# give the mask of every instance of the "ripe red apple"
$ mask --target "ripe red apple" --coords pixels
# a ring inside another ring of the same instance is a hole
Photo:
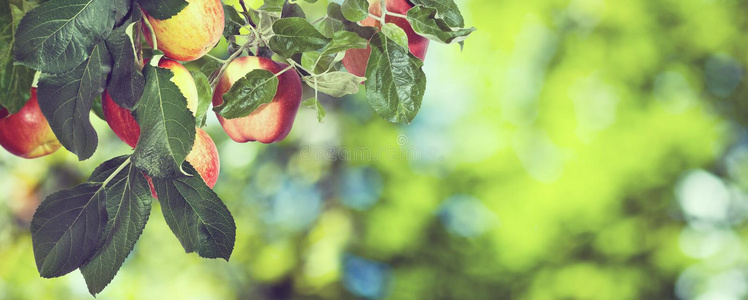
[[[301,100],[302,92],[301,79],[295,70],[288,70],[282,74],[278,76],[278,88],[272,102],[263,105],[246,117],[231,119],[225,119],[221,115],[216,114],[224,130],[232,140],[241,143],[252,141],[258,141],[264,143],[270,143],[279,141],[285,138],[291,130]],[[287,65],[275,62],[268,58],[251,56],[237,58],[231,62],[219,81],[213,96],[213,105],[217,106],[223,103],[223,96],[237,80],[243,77],[252,70],[263,69],[277,74],[288,66]]]
[[[41,112],[37,99],[36,88],[31,88],[31,97],[22,109],[16,113],[8,115],[8,111],[5,109],[0,110],[0,145],[12,154],[25,158],[35,158],[50,154],[59,149],[61,145],[51,129],[46,119]]]
[[[196,128],[197,133],[193,147],[191,151],[187,156],[186,160],[193,165],[208,186],[212,188],[216,184],[220,167],[217,149],[209,135],[200,128]],[[108,93],[105,92],[102,101],[102,107],[106,121],[115,134],[123,141],[135,149],[140,133],[140,128],[132,114],[129,110],[121,107],[112,100]],[[174,76],[172,80],[177,86],[187,99],[187,106],[194,114],[196,110],[198,100],[197,92],[194,80],[186,68],[177,62],[167,59],[162,59],[159,63],[159,67],[168,68],[174,72]]]
[[[415,33],[407,19],[388,15],[384,17],[386,23],[393,23],[404,30],[408,38],[408,43],[410,52],[422,60],[424,60],[429,43],[428,39]],[[370,46],[365,49],[353,49],[347,50],[345,56],[342,61],[348,72],[357,76],[364,77],[366,72],[366,68],[371,52]],[[413,7],[407,0],[387,0],[386,5],[387,11],[399,14],[405,15],[409,9]],[[369,13],[376,16],[381,16],[381,6],[379,0],[370,1]],[[381,23],[370,16],[360,22],[362,26],[381,27]]]
[[[176,15],[166,20],[159,20],[149,15],[143,9],[143,16],[148,19],[154,30],[158,49],[164,52],[167,57],[181,61],[193,61],[203,56],[211,50],[219,41],[224,29],[224,12],[221,0],[187,0],[188,4],[183,10]],[[148,43],[153,46],[151,34],[147,26],[143,24],[143,32]]]

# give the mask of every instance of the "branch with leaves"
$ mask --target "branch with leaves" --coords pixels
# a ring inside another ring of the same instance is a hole
[[[278,142],[287,135],[300,104],[315,109],[321,122],[326,112],[318,99],[320,92],[335,97],[356,94],[363,85],[370,105],[379,116],[393,123],[408,124],[414,119],[422,104],[427,80],[422,68],[429,41],[460,45],[476,29],[466,28],[458,7],[450,0],[351,0],[327,5],[326,15],[309,23],[301,4],[285,0],[267,0],[255,10],[240,0],[240,11],[217,0],[112,0],[0,0],[0,102],[3,118],[21,112],[38,95],[38,109],[59,143],[83,161],[91,157],[98,147],[98,136],[89,118],[92,109],[105,119],[115,133],[134,148],[132,155],[116,157],[101,164],[85,183],[49,195],[36,211],[31,228],[35,258],[41,277],[53,278],[80,269],[93,296],[103,290],[115,276],[145,227],[154,198],[161,204],[166,221],[187,253],[195,252],[202,257],[229,259],[234,248],[236,227],[232,215],[212,189],[218,174],[218,156],[211,138],[199,128],[204,126],[211,103],[227,134],[236,141]],[[227,60],[208,54],[221,38],[228,42]],[[314,96],[302,102],[302,82],[314,91]],[[181,64],[202,62],[201,72],[190,72]],[[264,133],[247,132],[253,128],[266,128]],[[32,89],[35,76],[39,78],[36,90]]]

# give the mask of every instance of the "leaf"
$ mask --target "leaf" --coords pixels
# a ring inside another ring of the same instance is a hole
[[[104,162],[95,169],[90,178],[90,182],[79,185],[71,189],[62,190],[47,197],[38,208],[32,220],[31,227],[32,241],[37,267],[42,277],[57,277],[69,273],[84,264],[100,248],[104,241],[103,237],[106,230],[108,217],[105,186],[110,187],[106,182],[109,177],[119,170],[123,163],[127,160],[127,156],[120,156]]]
[[[332,41],[328,44],[319,52],[312,51],[303,53],[301,59],[302,66],[307,70],[309,70],[314,74],[321,74],[329,71],[338,62],[343,59],[346,50],[351,49],[360,49],[367,48],[368,42],[354,33],[343,30],[334,33]]]
[[[59,191],[47,197],[36,210],[31,225],[32,241],[37,268],[41,276],[45,278],[52,278],[64,275],[78,268],[92,256],[98,247],[107,219],[105,203],[105,196],[101,183],[84,183],[73,188]]]
[[[438,15],[436,17],[443,20],[447,25],[448,27],[457,28],[461,28],[465,26],[463,17],[458,7],[453,0],[410,0],[415,5],[421,5],[428,8],[432,8],[436,10]]]
[[[14,59],[12,49],[15,30],[21,18],[25,13],[23,7],[19,7],[10,4],[8,0],[0,0],[0,106],[5,107],[10,114],[16,113],[24,106],[31,96],[30,91],[33,80],[36,71],[20,65],[14,65]]]
[[[103,246],[97,251],[91,259],[81,267],[81,272],[85,279],[90,293],[94,295],[99,293],[111,282],[139,238],[148,220],[151,208],[152,198],[148,183],[142,173],[129,162],[125,169],[116,175],[105,188],[106,200],[106,208],[108,219],[105,230]]]
[[[369,14],[368,10],[369,4],[367,0],[345,0],[341,6],[341,10],[344,17],[348,20],[352,22],[356,22],[364,20]]]
[[[259,9],[260,11],[264,11],[272,13],[277,17],[279,18],[283,9],[284,3],[285,5],[286,0],[265,0],[263,5]]]
[[[106,82],[107,75],[111,70],[111,58],[103,42],[94,46],[87,60],[71,72],[55,75],[44,74],[40,77],[38,87],[38,99],[41,110],[61,144],[67,149],[78,156],[79,160],[84,160],[90,157],[95,152],[98,142],[98,138],[89,118],[94,100],[103,92]]]
[[[347,72],[330,72],[315,76],[307,76],[303,77],[309,86],[316,89],[318,91],[334,97],[341,97],[350,94],[354,94],[358,93],[360,84],[367,79],[365,78],[356,76]]]
[[[214,72],[218,71],[222,66],[223,65],[219,62],[213,59],[208,59],[202,66],[199,71],[209,78],[211,78],[214,74]]]
[[[170,70],[147,65],[145,69],[146,86],[143,95],[136,110],[137,120],[141,129],[141,134],[133,154],[132,160],[136,167],[146,172],[149,176],[160,178],[174,176],[180,171],[180,167],[193,146],[195,135],[195,119],[187,106],[186,98],[172,81],[173,74]]]
[[[260,69],[255,69],[236,81],[231,87],[223,96],[223,103],[213,108],[214,110],[224,117],[228,119],[238,118],[248,116],[262,105],[272,101],[277,91],[279,81],[276,75],[269,71]]]
[[[108,36],[114,24],[114,10],[110,0],[56,0],[43,4],[31,11],[21,20],[16,35],[14,47],[14,55],[17,62],[30,68],[49,73],[63,73],[74,69],[87,59],[94,45]]]
[[[342,9],[340,4],[334,2],[330,2],[327,8],[327,13],[328,17],[341,22],[345,30],[356,33],[362,38],[369,40],[378,30],[374,27],[362,26],[345,18],[342,12]]]
[[[332,41],[324,47],[321,51],[322,55],[333,54],[339,52],[345,51],[351,49],[362,49],[366,48],[368,44],[366,40],[360,37],[356,34],[352,32],[346,31],[339,31],[334,33]]]
[[[142,73],[140,64],[137,60],[134,47],[131,39],[127,32],[131,30],[136,23],[129,23],[121,26],[113,31],[106,41],[107,48],[114,61],[114,68],[117,72],[113,72],[107,86],[107,91],[115,103],[124,108],[132,110],[140,99],[143,93],[145,83],[145,79]]]
[[[316,97],[314,97],[303,101],[302,104],[303,105],[310,108],[315,110],[317,113],[318,122],[322,122],[322,121],[326,115],[326,112],[324,108],[321,104]]]
[[[412,54],[405,48],[386,38],[383,33],[376,33],[370,42],[372,49],[366,71],[367,82],[365,82],[366,94],[370,104],[380,117],[394,123],[408,124],[412,121],[420,108],[426,85],[426,78],[422,68],[423,62]]]
[[[404,30],[398,26],[392,23],[385,23],[381,28],[382,33],[384,33],[387,38],[393,41],[404,48],[408,48],[408,39],[406,34]]]
[[[115,25],[123,25],[119,23],[121,23],[125,18],[131,10],[133,6],[133,0],[113,0],[113,5],[115,13]],[[139,15],[140,13],[138,10],[137,14]]]
[[[407,18],[415,32],[432,40],[447,44],[463,42],[476,28],[464,28],[454,29],[450,28],[444,20],[436,18],[436,10],[432,8],[428,8],[423,6],[417,6],[410,9],[407,13]]]
[[[340,31],[345,30],[342,22],[329,17],[325,17],[320,21],[319,26],[319,30],[325,37],[332,38],[336,32]]]
[[[224,4],[223,6],[224,10],[225,25],[224,27],[223,36],[228,40],[230,36],[236,35],[240,33],[240,28],[244,25],[245,21],[244,19],[237,11],[233,6]]]
[[[194,71],[190,71],[190,73],[194,79],[197,88],[198,94],[198,101],[197,110],[195,115],[197,127],[201,127],[205,125],[206,120],[207,112],[212,100],[212,93],[211,89],[210,84],[207,77],[203,73]]]
[[[324,73],[329,69],[333,68],[335,63],[337,62],[337,55],[323,55],[319,52],[304,52],[301,57],[301,63],[303,68],[310,71],[314,74],[320,74]]]
[[[301,18],[306,19],[305,13],[304,12],[300,5],[296,4],[297,3],[286,2],[283,7],[281,14],[281,18],[297,17]]]
[[[159,20],[165,20],[170,18],[176,15],[184,9],[188,4],[188,2],[184,0],[138,0],[139,3],[143,10],[149,14],[152,17]]]
[[[275,35],[271,37],[268,46],[275,52],[284,57],[289,57],[293,54],[317,50],[323,48],[330,40],[323,35],[304,19],[295,17],[276,20],[272,27]]]
[[[197,252],[199,256],[206,258],[222,258],[228,261],[234,248],[236,228],[232,215],[220,199],[203,181],[196,171],[189,163],[185,162],[185,168],[192,176],[168,180],[154,178],[154,184],[163,212],[165,220],[187,253]]]

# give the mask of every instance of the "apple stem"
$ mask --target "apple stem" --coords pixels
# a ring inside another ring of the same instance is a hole
[[[155,34],[155,32],[147,17],[142,17],[141,19],[143,20],[150,33],[153,46],[152,48],[155,50],[158,50],[157,40]]]

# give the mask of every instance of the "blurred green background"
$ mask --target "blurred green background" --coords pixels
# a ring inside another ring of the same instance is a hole
[[[236,217],[238,239],[231,261],[207,260],[185,253],[163,220],[159,206],[155,204],[145,232],[115,279],[97,299],[746,299],[748,295],[748,194],[748,118],[748,86],[744,80],[748,53],[748,3],[737,0],[532,0],[457,0],[469,26],[478,27],[461,52],[459,46],[431,43],[425,66],[428,82],[423,107],[411,126],[392,125],[374,115],[363,94],[340,99],[322,98],[329,115],[319,124],[313,110],[302,107],[289,138],[275,145],[232,143],[211,115],[207,129],[220,149],[222,171],[215,189]],[[99,162],[130,151],[99,118],[94,120],[102,141],[94,157],[82,163],[64,150],[38,160],[25,160],[0,152],[0,299],[91,299],[79,271],[56,279],[41,279],[36,271],[28,227],[35,208],[47,194],[82,182]],[[304,6],[310,18],[323,14],[326,1]],[[211,53],[226,58],[225,44]],[[248,1],[257,8],[262,1]]]

